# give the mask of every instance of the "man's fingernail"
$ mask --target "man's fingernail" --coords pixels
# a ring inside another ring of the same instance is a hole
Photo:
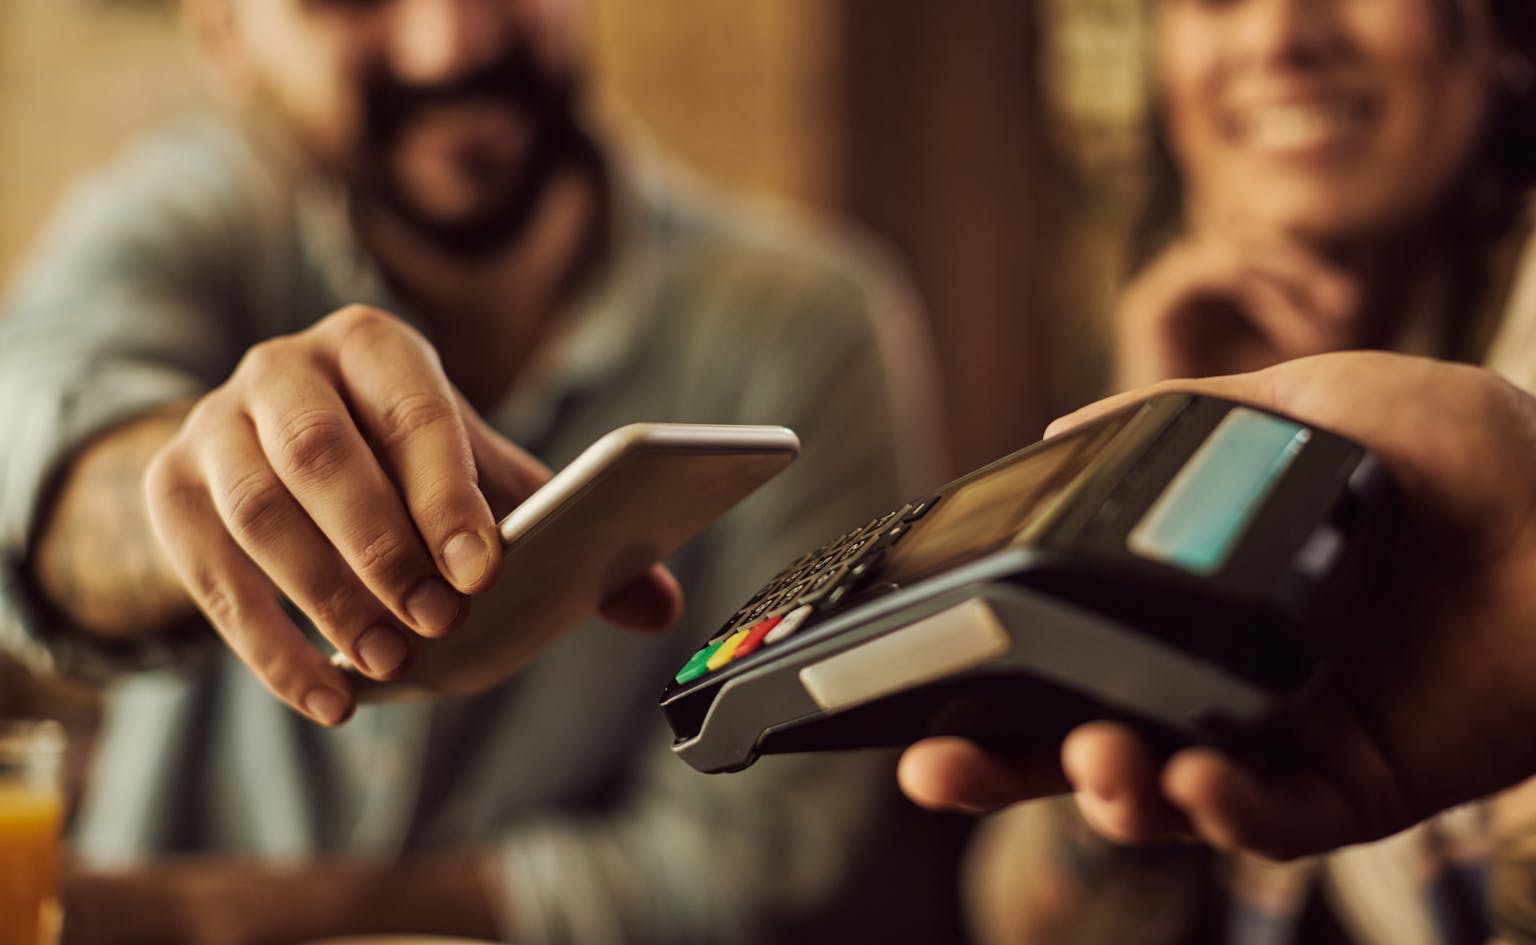
[[[364,631],[356,643],[357,656],[364,670],[373,676],[386,676],[400,668],[409,655],[409,647],[403,635],[393,628],[385,625],[376,625]]]
[[[420,583],[405,601],[405,608],[412,621],[419,630],[431,633],[440,633],[446,630],[458,616],[461,606],[461,596],[445,583],[435,578],[428,578]]]
[[[475,532],[461,531],[447,541],[443,550],[443,559],[449,578],[460,587],[468,587],[479,581],[484,575],[490,563],[490,550],[483,538]]]
[[[351,702],[347,696],[333,689],[322,687],[318,687],[309,691],[302,700],[303,707],[316,719],[326,725],[337,725],[345,721],[350,714]]]

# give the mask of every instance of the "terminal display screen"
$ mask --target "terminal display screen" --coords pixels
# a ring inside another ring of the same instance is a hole
[[[1049,440],[1000,464],[989,466],[952,487],[902,541],[894,547],[877,572],[876,581],[900,585],[986,555],[1029,533],[1066,499],[1069,488],[1101,455],[1103,449],[1137,413],[1129,410],[1119,416]]]

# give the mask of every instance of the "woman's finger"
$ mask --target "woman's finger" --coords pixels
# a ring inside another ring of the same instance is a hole
[[[983,813],[1017,802],[1060,794],[1067,790],[1067,783],[1056,759],[1045,755],[1035,758],[1008,758],[991,753],[964,739],[952,737],[936,737],[917,742],[903,753],[898,766],[898,781],[905,794],[915,803],[931,809]]]
[[[1183,751],[1170,760],[1162,779],[1163,789],[1172,804],[1182,810],[1199,838],[1217,847],[1249,851],[1271,859],[1284,860],[1332,849],[1363,839],[1358,814],[1334,784],[1316,774],[1277,778],[1262,776],[1220,752],[1209,748],[1194,748]]]
[[[1062,767],[1068,777],[1085,820],[1100,834],[1117,843],[1148,842],[1189,835],[1190,823],[1178,809],[1163,798],[1159,780],[1161,764],[1139,735],[1123,724],[1112,722],[1093,722],[1076,728],[1062,744]]]
[[[1238,282],[1243,311],[1248,322],[1265,341],[1271,354],[1265,361],[1277,362],[1350,347],[1354,340],[1355,326],[1347,322],[1322,317],[1274,280],[1258,271],[1249,269]],[[1256,368],[1266,367],[1267,363],[1252,365]]]
[[[1283,233],[1249,230],[1229,237],[1241,253],[1246,265],[1260,273],[1288,295],[1295,303],[1322,320],[1336,324],[1350,322],[1359,315],[1360,293],[1355,281],[1316,250]]]

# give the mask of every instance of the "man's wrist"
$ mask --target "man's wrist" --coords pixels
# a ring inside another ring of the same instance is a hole
[[[176,433],[186,408],[176,406],[128,421],[84,447],[65,469],[57,489],[42,514],[33,552],[24,566],[40,600],[70,624],[103,639],[128,641],[146,638],[184,623],[196,613],[179,579],[160,550],[148,522],[143,493],[143,474],[156,452]]]

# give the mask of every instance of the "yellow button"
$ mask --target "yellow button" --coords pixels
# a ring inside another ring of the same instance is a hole
[[[736,649],[749,634],[749,629],[743,629],[734,634],[723,643],[708,660],[706,664],[708,670],[713,672],[730,661]]]

